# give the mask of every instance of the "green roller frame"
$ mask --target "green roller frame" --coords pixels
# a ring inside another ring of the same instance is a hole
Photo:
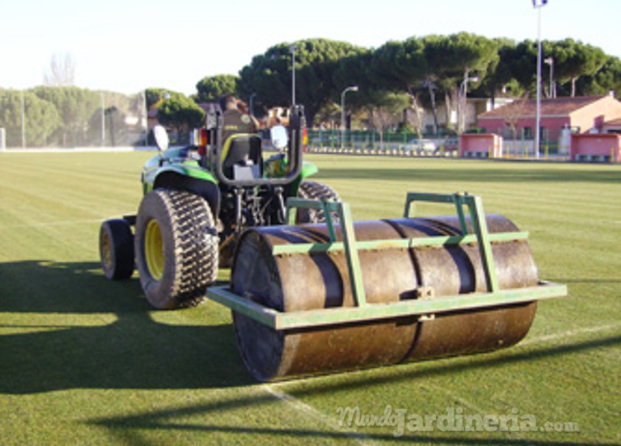
[[[414,316],[429,318],[441,313],[506,305],[567,296],[567,289],[565,285],[542,281],[536,286],[516,289],[500,290],[492,252],[492,242],[504,242],[529,238],[527,232],[489,233],[480,196],[464,194],[441,194],[407,193],[404,216],[413,217],[416,202],[446,203],[455,205],[461,227],[462,235],[358,242],[355,238],[352,215],[348,203],[306,200],[290,198],[287,203],[288,220],[293,226],[295,218],[294,208],[320,209],[324,211],[330,239],[330,243],[311,243],[274,246],[273,255],[290,255],[344,250],[346,256],[355,306],[294,312],[281,312],[261,305],[233,293],[227,285],[209,288],[206,293],[209,298],[276,330],[294,329]],[[420,298],[387,304],[369,304],[366,299],[358,251],[466,244],[478,244],[483,264],[488,292],[477,292],[466,294],[429,298],[432,294],[420,293]],[[334,213],[339,216],[342,240],[338,240],[335,225],[331,217]],[[468,229],[464,207],[468,208],[473,233]]]

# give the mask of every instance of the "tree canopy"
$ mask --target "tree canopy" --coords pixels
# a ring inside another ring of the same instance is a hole
[[[373,126],[394,121],[386,116],[393,112],[406,122],[426,106],[431,109],[437,130],[439,105],[443,105],[449,122],[449,114],[457,110],[459,118],[457,131],[461,129],[465,95],[495,98],[503,94],[516,98],[534,94],[536,87],[537,43],[529,39],[517,43],[508,39],[491,39],[471,33],[462,32],[449,35],[430,35],[388,42],[376,48],[364,48],[345,42],[317,38],[277,44],[252,59],[237,75],[223,74],[205,77],[196,83],[196,94],[191,97],[163,88],[149,88],[137,95],[127,96],[111,92],[92,91],[68,85],[36,87],[28,91],[0,90],[0,127],[7,128],[7,144],[21,146],[21,94],[24,99],[25,125],[28,145],[63,145],[100,144],[103,118],[108,141],[118,141],[121,131],[133,135],[131,139],[144,137],[144,110],[158,109],[159,121],[179,130],[203,125],[204,111],[195,103],[215,101],[224,94],[233,93],[244,100],[254,97],[254,108],[258,115],[274,106],[289,106],[292,101],[292,62],[295,55],[295,101],[305,106],[308,123],[313,126],[315,116],[335,121],[341,112],[341,96],[347,87],[357,86],[359,90],[346,96],[347,114],[366,113],[373,116],[367,123]],[[621,58],[607,55],[599,48],[569,38],[561,41],[542,41],[542,60],[549,60],[550,66],[542,65],[542,82],[545,92],[550,94],[549,81],[553,70],[558,96],[601,95],[613,90],[619,98],[621,94]],[[398,113],[398,107],[407,108],[409,113]]]
[[[161,104],[158,110],[157,118],[159,122],[165,126],[171,126],[176,128],[179,133],[184,127],[189,129],[201,127],[204,123],[205,115],[204,111],[191,99],[181,94],[177,93],[172,95]]]
[[[612,91],[616,97],[621,97],[621,59],[613,56],[608,56],[601,69],[594,74],[582,76],[576,83],[576,88],[578,93],[586,95],[596,95],[608,93]]]
[[[591,76],[597,73],[606,61],[606,55],[602,50],[593,46],[569,39],[567,39],[557,42],[544,42],[544,51],[547,57],[553,57],[555,79],[561,84],[570,83],[570,94],[573,98],[576,94],[576,82],[582,76]]]
[[[196,85],[197,93],[195,101],[199,103],[212,102],[218,101],[219,98],[227,94],[234,94],[239,96],[238,85],[239,77],[234,75],[224,74],[220,75],[203,77]]]
[[[24,108],[24,121],[27,139],[23,143],[30,146],[36,146],[48,143],[48,138],[58,129],[63,125],[59,114],[53,104],[41,99],[31,92],[21,92],[13,90],[0,90],[0,127],[4,127],[7,132],[7,138],[6,142],[8,146],[22,146],[21,133],[22,124],[21,105],[21,97],[23,94]]]
[[[257,102],[268,108],[275,106],[291,105],[292,99],[292,62],[295,55],[296,102],[304,105],[308,120],[312,122],[316,113],[334,97],[336,91],[334,76],[341,59],[363,49],[348,43],[323,39],[309,39],[292,43],[282,43],[269,48],[265,54],[253,57],[252,62],[240,70],[240,92],[247,95],[256,94]],[[291,50],[292,46],[297,48],[293,56]]]
[[[507,39],[491,39],[471,33],[462,32],[449,35],[430,35],[422,37],[412,37],[403,41],[390,41],[375,49],[362,48],[344,42],[316,39],[274,45],[263,54],[254,56],[250,64],[240,70],[239,91],[247,95],[254,94],[259,105],[265,108],[291,104],[292,60],[291,46],[298,47],[295,54],[296,100],[306,106],[309,123],[320,109],[339,108],[340,93],[348,86],[356,85],[360,88],[355,95],[348,96],[348,106],[359,108],[370,108],[382,93],[406,93],[417,102],[431,106],[437,128],[438,120],[436,102],[443,102],[447,114],[456,108],[462,122],[464,114],[464,97],[470,90],[494,99],[499,94],[520,95],[536,90],[537,43],[529,40],[517,43]],[[609,87],[615,88],[615,64],[607,59],[602,50],[570,39],[557,42],[543,42],[543,58],[551,57],[555,60],[556,82],[564,87],[559,90],[565,94],[579,94],[586,91],[597,92]],[[547,77],[543,69],[542,82]]]
[[[25,144],[29,147],[44,146],[55,146],[70,147],[107,144],[134,144],[144,137],[144,105],[143,94],[129,96],[116,92],[93,91],[72,86],[40,86],[29,90],[20,91],[0,89],[0,127],[6,128],[6,141],[8,146],[18,147],[22,145],[22,109],[21,96],[23,99]],[[102,116],[105,121],[106,140],[102,142]]]

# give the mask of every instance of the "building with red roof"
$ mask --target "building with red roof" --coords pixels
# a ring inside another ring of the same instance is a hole
[[[569,97],[549,98],[541,99],[540,118],[542,138],[549,140],[559,140],[562,128],[571,129],[572,133],[582,134],[587,133],[603,133],[610,129],[621,129],[621,102],[615,99],[613,95],[601,95],[603,96]],[[511,126],[515,126],[517,135],[526,139],[533,139],[536,125],[536,100],[531,98],[526,100],[517,100],[509,104],[479,115],[477,122],[479,128],[484,128],[486,132],[498,134],[507,138],[512,137]],[[616,126],[610,125],[616,122]]]

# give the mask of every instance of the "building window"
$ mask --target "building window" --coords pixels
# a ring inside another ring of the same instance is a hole
[[[527,139],[532,139],[533,137],[532,127],[524,127],[523,130],[523,137]]]

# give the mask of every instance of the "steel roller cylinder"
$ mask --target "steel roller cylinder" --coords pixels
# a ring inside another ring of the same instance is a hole
[[[534,318],[537,302],[530,302],[525,304],[441,314],[418,324],[417,336],[411,350],[403,361],[412,361],[431,358],[489,351],[513,345],[526,336]],[[432,288],[436,297],[487,291],[484,271],[478,246],[466,245],[457,245],[436,249],[415,249],[411,251],[421,286]],[[538,282],[538,273],[532,254],[525,240],[492,244],[492,251],[501,290],[536,286]],[[401,219],[390,221],[404,237],[411,238],[445,235],[460,235],[458,217],[439,217],[432,219]],[[517,232],[518,228],[510,220],[498,215],[487,215],[486,220],[490,233]]]
[[[277,331],[234,311],[233,318],[238,346],[243,360],[252,375],[260,381],[270,381],[392,364],[429,358],[486,351],[514,344],[524,337],[533,320],[536,303],[439,315],[422,320],[415,316],[387,320],[338,324],[310,329]],[[272,255],[272,247],[279,245],[306,243],[327,243],[329,239],[327,225],[306,225],[257,228],[246,231],[239,241],[233,262],[231,284],[233,292],[275,310],[290,312],[355,306],[344,251],[306,254]],[[484,274],[477,246],[458,246],[433,248],[360,250],[359,254],[366,299],[369,304],[391,303],[418,298],[420,289],[433,289],[435,294],[431,298],[486,290]],[[459,234],[458,219],[450,217],[439,217],[355,222],[354,227],[356,241],[386,240]],[[537,270],[526,241],[512,241],[492,245],[501,290],[537,285]],[[490,233],[517,230],[510,221],[500,216],[486,216]]]

